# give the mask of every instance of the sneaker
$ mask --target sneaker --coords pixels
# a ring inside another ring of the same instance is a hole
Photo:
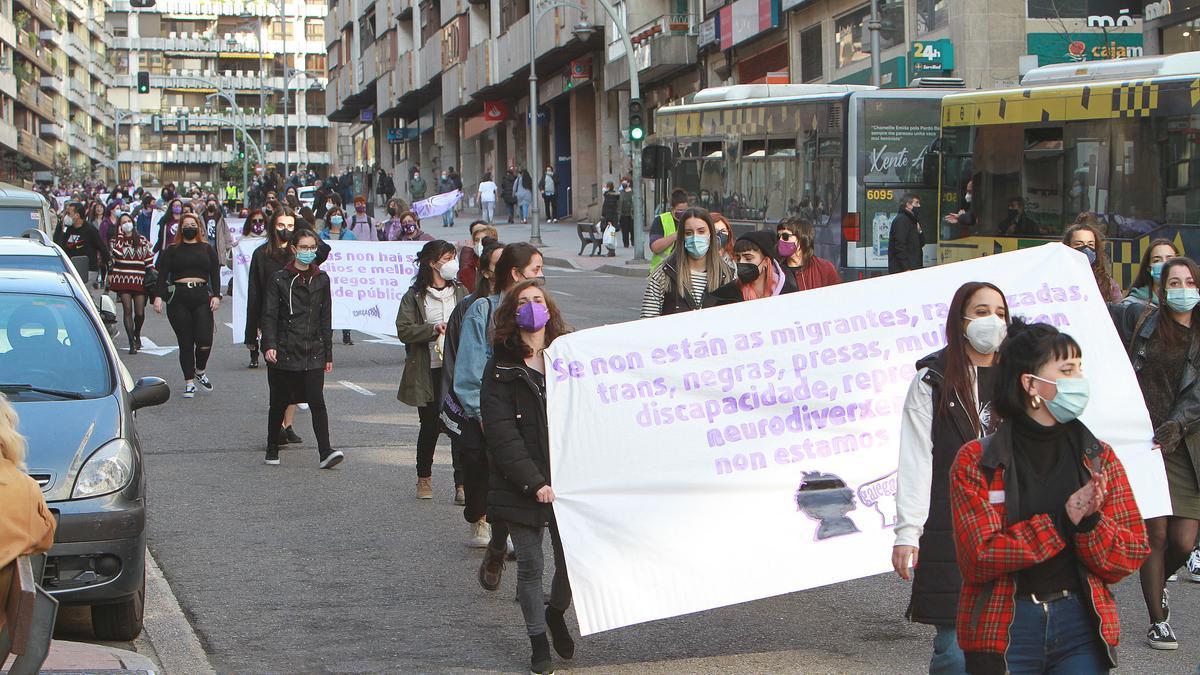
[[[417,498],[423,500],[429,500],[433,498],[432,482],[431,477],[419,477],[416,486]]]
[[[213,391],[214,388],[211,382],[206,373],[197,373],[196,378],[196,382],[204,389],[209,392]]]
[[[548,637],[546,632],[535,636],[530,636],[531,649],[530,670],[531,675],[553,675],[554,672]]]
[[[1178,648],[1178,642],[1171,628],[1167,622],[1163,621],[1158,623],[1152,624],[1147,634],[1147,643],[1152,648],[1162,650],[1174,650]]]
[[[465,493],[464,488],[461,484],[455,487],[455,491],[454,504],[458,506],[465,506]]]
[[[1183,578],[1193,582],[1200,582],[1200,546],[1192,551],[1181,575]]]
[[[197,390],[195,384],[186,384],[184,389],[183,398],[194,398]]]
[[[280,463],[278,446],[269,446],[266,451],[265,463],[269,465],[279,465]]]
[[[253,351],[251,353],[250,360],[248,364],[247,368],[251,369],[255,369],[259,368],[259,352]]]
[[[287,443],[292,444],[298,444],[303,443],[303,439],[297,435],[291,426],[283,428],[283,435],[286,439]]]
[[[478,577],[479,582],[485,590],[494,591],[499,587],[505,564],[505,558],[503,550],[496,550],[487,545],[479,568]]]
[[[472,535],[469,545],[472,548],[486,548],[491,538],[491,526],[482,518],[475,523],[471,524]]]
[[[333,451],[320,458],[319,469],[330,469],[338,465],[345,459],[344,454],[340,451]]]

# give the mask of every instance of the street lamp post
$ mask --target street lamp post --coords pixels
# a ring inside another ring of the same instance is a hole
[[[529,122],[530,126],[529,151],[529,168],[535,172],[540,171],[538,159],[536,45],[536,30],[538,22],[552,10],[558,7],[571,7],[585,15],[589,12],[581,5],[569,0],[549,0],[532,8],[530,29]],[[637,67],[634,62],[632,42],[622,19],[607,0],[597,0],[615,26],[624,46],[629,73],[631,99],[640,99],[640,86]],[[529,242],[535,246],[542,246],[537,205],[539,200],[533,199],[531,206],[531,232]],[[634,234],[634,262],[644,262],[642,227],[635,223]],[[641,175],[641,165],[640,142],[631,140],[631,151],[635,179]],[[640,183],[634,191],[632,205],[636,219],[644,218],[642,193]],[[573,32],[581,41],[586,41],[594,30],[594,26],[581,22],[574,25]]]
[[[291,78],[288,74],[289,70],[295,71],[296,69],[288,64],[288,30],[285,0],[279,0],[279,7],[282,24],[283,56],[284,72],[286,77],[283,95],[283,124],[284,162],[283,180],[287,180],[289,176],[289,140],[288,136],[289,116],[289,87]]]
[[[242,182],[243,195],[248,194],[248,155],[243,153],[242,161],[243,165],[243,184]],[[232,111],[235,107],[235,100],[227,94],[219,92],[207,95],[205,100],[210,103],[213,97],[220,97],[225,99],[230,106]],[[241,114],[239,109],[239,116],[243,124],[237,126],[242,130],[244,142],[246,140],[245,123],[244,115]],[[237,141],[237,134],[235,129],[234,138],[236,147]],[[218,139],[219,135],[220,123],[218,123]]]
[[[120,135],[120,126],[123,119],[135,117],[136,112],[132,110],[121,110],[119,109],[115,111],[114,134],[114,168],[116,175],[116,180],[119,184],[121,180],[119,171]],[[132,170],[131,172],[131,180],[132,178]]]

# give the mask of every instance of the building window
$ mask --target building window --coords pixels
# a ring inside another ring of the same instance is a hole
[[[836,64],[838,69],[869,57],[870,31],[865,26],[870,16],[870,4],[835,19],[835,38]],[[882,26],[879,33],[880,51],[882,52],[904,41],[904,6],[902,2],[889,2],[880,6],[880,18]]]
[[[1029,18],[1051,19],[1084,18],[1088,17],[1087,0],[1028,0],[1027,7]]]
[[[422,45],[426,43],[440,32],[440,11],[438,5],[428,0],[423,0],[419,6],[421,26],[421,35]]]
[[[919,36],[944,28],[948,25],[948,0],[917,0],[916,7],[916,29]]]
[[[823,75],[822,25],[818,23],[802,32],[800,36],[800,55],[801,61],[800,65],[801,83],[808,83],[821,79]]]
[[[373,11],[359,18],[359,28],[360,54],[365,53],[368,48],[374,43],[376,37],[375,26],[375,14]]]
[[[324,22],[320,20],[311,20],[306,22],[305,27],[305,33],[307,41],[324,42]]]
[[[501,32],[507,32],[508,28],[514,24],[529,13],[530,9],[530,0],[501,0]]]

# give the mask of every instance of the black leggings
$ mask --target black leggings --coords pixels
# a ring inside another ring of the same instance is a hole
[[[119,296],[123,309],[123,321],[127,337],[131,340],[138,338],[145,319],[145,308],[148,297],[143,293],[133,294],[135,293],[121,292]]]
[[[545,214],[545,219],[548,220],[555,218],[554,209],[554,203],[555,199],[554,195],[547,195],[543,195]]]
[[[1166,584],[1166,578],[1186,562],[1196,542],[1200,521],[1170,516],[1149,519],[1145,521],[1149,546],[1151,551],[1140,569],[1140,580],[1144,598],[1151,621],[1155,623],[1165,620],[1161,605],[1162,593]]]
[[[331,449],[329,426],[327,408],[323,395],[325,373],[322,369],[299,371],[288,371],[268,366],[269,404],[267,444],[273,448],[278,445],[285,412],[288,406],[301,402],[308,403],[320,455],[324,457]]]
[[[432,467],[435,450],[438,439],[441,434],[441,423],[439,417],[442,403],[441,380],[442,368],[432,368],[431,372],[433,393],[433,401],[426,405],[417,407],[420,424],[417,442],[417,474],[419,478],[431,477],[432,473]]]
[[[197,371],[203,372],[208,361],[214,336],[214,316],[209,304],[211,295],[207,284],[191,288],[176,283],[174,294],[167,306],[167,316],[178,341],[180,364],[185,380],[193,380]]]

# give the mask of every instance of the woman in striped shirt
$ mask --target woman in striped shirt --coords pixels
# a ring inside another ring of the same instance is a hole
[[[675,246],[670,256],[649,275],[640,316],[645,318],[705,308],[716,304],[709,296],[718,287],[734,279],[734,270],[723,258],[710,212],[702,208],[689,208],[682,215],[680,233],[684,244]]]
[[[129,340],[129,354],[136,354],[141,347],[140,332],[145,319],[145,309],[147,298],[145,279],[146,269],[153,267],[154,256],[150,241],[137,231],[133,217],[124,212],[118,219],[115,229],[116,233],[110,243],[112,268],[108,278],[108,288],[119,296],[122,304],[125,330]]]

